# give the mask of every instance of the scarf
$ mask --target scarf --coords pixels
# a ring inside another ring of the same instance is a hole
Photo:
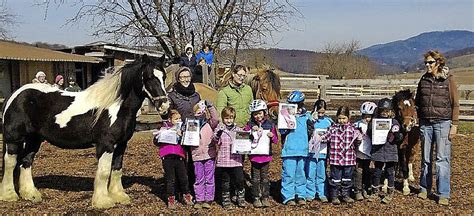
[[[195,89],[195,88],[192,82],[190,84],[188,87],[184,87],[180,82],[178,82],[174,84],[174,87],[175,91],[184,96],[188,97],[192,95],[196,92]]]

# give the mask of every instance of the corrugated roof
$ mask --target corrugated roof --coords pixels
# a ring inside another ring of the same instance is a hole
[[[93,57],[65,53],[63,52],[50,50],[17,43],[13,42],[4,41],[0,41],[0,59],[12,60],[31,61],[42,61],[65,62],[77,62],[98,63],[102,61],[102,59]]]

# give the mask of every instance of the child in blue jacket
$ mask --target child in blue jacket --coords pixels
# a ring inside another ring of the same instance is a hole
[[[283,145],[281,156],[283,161],[282,174],[282,185],[281,192],[283,199],[283,204],[292,206],[297,205],[306,205],[306,179],[304,169],[305,162],[308,155],[308,141],[313,132],[313,124],[311,115],[304,107],[304,103],[305,95],[300,91],[294,91],[289,94],[287,99],[288,103],[297,104],[298,106],[296,117],[296,129],[280,130],[282,135]]]
[[[328,202],[326,194],[326,169],[327,147],[327,143],[323,142],[318,144],[314,146],[310,144],[310,151],[305,165],[306,181],[306,199],[311,200],[317,198],[322,202]],[[312,115],[314,120],[314,125],[315,133],[320,133],[328,129],[334,122],[330,117],[325,114],[327,106],[325,100],[320,99],[315,102],[313,107],[313,111]]]

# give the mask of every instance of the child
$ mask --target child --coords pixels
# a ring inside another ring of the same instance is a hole
[[[341,203],[338,197],[340,190],[343,202],[351,203],[355,201],[350,196],[350,192],[352,185],[351,179],[354,167],[356,163],[355,142],[362,139],[361,134],[349,121],[350,116],[350,112],[349,108],[345,106],[340,106],[336,114],[338,123],[330,127],[326,133],[319,137],[321,142],[329,142],[330,154],[330,182],[329,180],[331,201],[335,206]]]
[[[323,142],[318,145],[314,146],[310,142],[310,149],[314,148],[314,151],[309,153],[305,166],[305,171],[307,179],[306,191],[307,200],[311,200],[317,197],[320,201],[324,203],[328,201],[326,194],[326,167],[327,147],[327,143]],[[315,102],[312,115],[315,122],[314,123],[315,133],[317,133],[317,129],[322,129],[327,130],[334,122],[329,116],[325,115],[325,113],[327,106],[325,100],[320,99]]]
[[[221,113],[222,123],[215,131],[214,138],[213,138],[219,148],[217,156],[216,167],[217,179],[221,180],[222,204],[223,208],[231,208],[230,185],[232,183],[237,195],[237,205],[242,208],[246,206],[245,201],[244,177],[242,159],[242,155],[234,154],[231,153],[231,148],[236,131],[241,131],[242,129],[236,126],[234,122],[236,115],[235,109],[232,107],[225,107]]]
[[[372,143],[370,138],[367,134],[367,130],[368,126],[372,119],[375,110],[377,106],[375,103],[368,101],[362,104],[360,108],[361,115],[361,119],[355,122],[354,126],[360,130],[363,135],[363,138],[361,143],[358,147],[356,151],[356,169],[354,175],[354,185],[355,200],[359,201],[364,199],[364,196],[367,197],[367,190],[370,185],[370,168],[369,170]]]
[[[296,116],[296,129],[292,129],[280,130],[284,141],[281,155],[283,163],[282,178],[282,186],[281,191],[283,199],[283,203],[290,206],[299,205],[306,205],[306,179],[304,171],[306,158],[309,152],[309,138],[313,132],[313,124],[311,115],[304,107],[304,103],[305,95],[300,91],[293,91],[288,95],[287,102],[298,105]]]
[[[182,193],[184,194],[183,199],[186,205],[193,205],[192,198],[190,193],[188,179],[185,166],[185,153],[181,145],[175,144],[159,143],[158,141],[160,136],[163,131],[177,126],[177,125],[181,120],[181,116],[177,110],[170,110],[169,116],[169,120],[164,122],[162,126],[159,131],[155,130],[153,133],[154,136],[153,143],[159,147],[159,154],[162,161],[164,172],[164,176],[166,180],[166,191],[168,199],[168,208],[175,208],[176,206],[175,194],[176,178],[177,176],[178,180],[177,185],[179,186]]]
[[[392,125],[387,137],[385,144],[379,145],[372,145],[371,154],[371,158],[375,163],[375,171],[372,178],[372,193],[369,200],[373,201],[378,198],[381,185],[380,180],[381,180],[382,170],[385,165],[385,172],[387,176],[388,182],[387,194],[383,197],[382,202],[388,204],[391,200],[394,190],[395,168],[398,161],[398,154],[397,143],[403,140],[403,135],[400,130],[400,125],[396,119],[394,113],[391,100],[389,98],[385,98],[378,101],[377,113],[376,118],[383,118],[392,120]],[[369,124],[368,134],[372,135],[372,124]]]
[[[216,127],[218,123],[216,108],[208,101],[200,100],[193,108],[195,118],[199,120],[200,132],[200,142],[199,147],[192,147],[192,158],[194,162],[195,182],[194,187],[196,203],[193,208],[199,209],[204,208],[209,209],[211,204],[214,199],[215,190],[214,175],[215,167],[216,147],[212,141],[213,131]]]
[[[271,145],[270,143],[269,154],[267,155],[250,155],[249,158],[251,162],[252,182],[252,193],[254,201],[253,202],[254,207],[258,208],[265,207],[270,207],[269,197],[269,193],[270,187],[268,176],[269,167],[269,163],[272,159],[271,152]],[[248,131],[249,130],[256,131],[258,136],[267,136],[271,139],[271,143],[278,144],[278,137],[275,126],[268,118],[268,112],[266,103],[262,100],[253,100],[249,108],[251,115],[251,119],[247,124],[244,130]],[[253,142],[258,142],[259,137],[253,137]],[[259,133],[265,130],[270,131],[267,134]]]

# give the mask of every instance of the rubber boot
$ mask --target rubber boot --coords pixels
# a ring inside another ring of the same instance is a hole
[[[237,191],[237,205],[242,208],[246,207],[245,198],[245,189],[240,190],[242,191]]]
[[[388,204],[392,201],[392,197],[394,192],[394,187],[388,187],[387,190],[387,192],[382,200],[382,203]]]

